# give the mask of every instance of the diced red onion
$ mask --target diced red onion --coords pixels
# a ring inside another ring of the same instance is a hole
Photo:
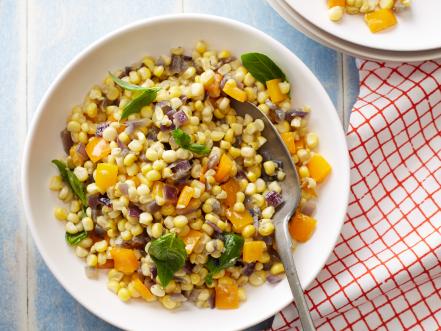
[[[278,108],[274,111],[275,113],[275,121],[278,123],[280,123],[285,120],[285,113],[282,109]]]
[[[249,276],[253,273],[255,266],[256,263],[246,263],[242,271],[243,275],[248,276]]]
[[[193,265],[188,261],[187,260],[182,269],[186,274],[190,274],[192,273]]]
[[[89,195],[88,198],[88,205],[93,209],[97,209],[100,203],[98,199],[99,199],[99,195],[95,194],[96,195]]]
[[[206,221],[205,223],[212,227],[214,231],[218,233],[222,233],[222,231],[217,225],[210,221]]]
[[[111,200],[105,195],[101,195],[100,197],[99,195],[98,201],[103,205],[107,206],[111,206],[112,204]]]
[[[304,117],[309,114],[308,113],[308,112],[303,111],[302,108],[296,108],[296,109],[288,111],[285,115],[286,120],[290,122],[295,118],[293,117]]]
[[[189,161],[187,160],[182,160],[171,165],[170,168],[173,172],[172,179],[176,181],[177,180],[187,177],[190,173],[191,169],[191,165]]]
[[[193,289],[191,292],[190,297],[189,295],[189,300],[192,301],[197,301],[198,297],[202,291],[202,289]]]
[[[266,202],[267,200],[268,205],[275,207],[275,208],[284,202],[283,197],[278,193],[274,191],[269,191],[265,196]]]
[[[210,153],[208,158],[207,167],[208,169],[212,169],[216,167],[220,161],[221,153],[220,149],[216,147],[213,147]]]
[[[170,106],[170,110],[167,111],[165,115],[171,120],[173,120],[174,116],[176,112],[176,110],[175,109],[171,109],[171,108]]]
[[[124,195],[128,195],[128,184],[124,183],[119,183],[118,186],[119,191]]]
[[[245,172],[241,169],[237,171],[236,178],[241,179],[246,179],[247,177]]]
[[[173,121],[177,128],[185,124],[188,120],[188,118],[185,112],[181,110],[179,110],[179,111],[173,114]]]
[[[73,145],[74,144],[72,139],[71,134],[67,129],[65,129],[60,132],[60,136],[62,141],[63,148],[65,152],[65,153],[69,155],[70,149]]]
[[[144,127],[146,127],[149,121],[147,118],[143,118],[143,119],[128,121],[125,122],[126,127],[125,131],[128,135],[129,134],[133,133],[136,129]]]
[[[121,156],[124,157],[129,153],[129,150],[127,146],[117,138],[117,140],[116,141],[118,146],[121,150]]]
[[[85,273],[87,277],[87,278],[92,279],[98,279],[99,275],[98,269],[94,267],[86,266],[85,269]]]
[[[131,217],[138,218],[142,212],[142,211],[138,206],[134,205],[130,205],[128,208],[128,215]]]
[[[161,124],[160,127],[160,131],[164,132],[165,131],[174,130],[176,127],[174,123],[172,123],[168,126]]]
[[[179,97],[183,104],[184,104],[188,101],[188,97],[186,96],[181,96]]]
[[[305,203],[302,207],[301,211],[302,213],[307,215],[310,216],[314,213],[316,206],[316,205],[315,201],[311,200],[309,200],[305,202]]]
[[[275,284],[280,282],[283,278],[284,277],[283,274],[279,274],[281,275],[268,275],[267,277],[267,281],[271,284]]]
[[[163,191],[164,195],[164,199],[169,202],[172,202],[177,201],[178,195],[178,189],[174,186],[165,184]]]
[[[155,127],[151,127],[150,129],[149,127],[146,138],[149,140],[151,140],[156,141],[157,139],[158,129]]]
[[[213,309],[215,308],[215,295],[213,290],[210,291],[210,297],[209,295],[208,301],[210,308]]]
[[[154,266],[150,268],[150,272],[152,279],[155,279],[157,276],[157,268]]]
[[[146,211],[151,212],[149,213],[154,213],[158,211],[161,207],[157,204],[155,200],[153,200],[146,204],[145,207]]]
[[[81,157],[85,160],[89,159],[88,158],[88,157],[85,146],[83,143],[79,143],[77,146],[76,150],[79,155],[81,155]]]
[[[103,229],[100,225],[96,224],[94,228],[93,232],[95,235],[96,236],[100,238],[104,238],[106,236],[107,232],[107,231]]]
[[[163,112],[165,114],[171,110],[172,110],[172,106],[171,108],[170,103],[169,101],[161,101],[157,103],[156,106],[160,107],[160,108]]]
[[[275,110],[277,109],[277,107],[273,102],[268,99],[265,102],[265,104],[270,108],[268,109]]]
[[[102,137],[103,133],[104,130],[108,127],[110,123],[108,122],[102,122],[97,124],[96,129],[95,135],[101,137]]]
[[[183,56],[181,55],[172,55],[171,59],[170,68],[169,66],[170,74],[172,75],[183,72],[188,66]]]
[[[220,88],[223,89],[226,83],[231,77],[227,75],[223,76],[223,77],[220,83]]]

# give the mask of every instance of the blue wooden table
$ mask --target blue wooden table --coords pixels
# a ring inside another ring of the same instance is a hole
[[[20,164],[26,132],[35,110],[45,90],[60,71],[76,54],[92,42],[111,31],[134,21],[163,14],[190,12],[206,13],[229,17],[259,28],[284,44],[302,59],[324,85],[335,105],[343,125],[347,126],[349,111],[357,92],[358,76],[353,59],[322,46],[304,36],[282,20],[274,10],[263,0],[133,0],[125,2],[114,0],[65,0],[61,1],[41,0],[2,0],[0,4],[0,79],[0,95],[2,102],[0,114],[0,183],[1,187],[0,206],[0,257],[0,330],[111,330],[113,327],[91,314],[75,301],[59,284],[51,274],[37,251],[26,225],[20,195]]]

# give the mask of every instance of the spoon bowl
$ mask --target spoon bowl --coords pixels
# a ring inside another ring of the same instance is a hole
[[[282,196],[284,201],[277,211],[274,216],[275,234],[278,252],[285,268],[285,271],[302,324],[303,330],[307,331],[311,330],[315,330],[298,276],[292,252],[292,241],[288,226],[289,221],[297,209],[301,196],[300,183],[296,169],[291,157],[290,153],[274,125],[265,114],[260,111],[256,106],[251,103],[232,100],[231,104],[238,115],[244,116],[247,114],[256,119],[261,119],[264,123],[265,127],[262,134],[268,141],[260,148],[261,152],[267,152],[275,160],[282,161],[283,165],[283,169],[286,175],[284,180],[280,182],[282,189]]]

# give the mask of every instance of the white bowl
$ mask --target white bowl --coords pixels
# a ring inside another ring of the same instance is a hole
[[[127,304],[122,302],[107,289],[104,275],[97,281],[86,279],[84,272],[84,262],[79,259],[65,242],[63,224],[53,218],[53,207],[60,204],[55,194],[48,189],[49,178],[57,173],[50,161],[63,155],[59,134],[64,127],[69,108],[82,101],[89,88],[102,80],[107,71],[123,67],[136,61],[146,54],[159,55],[168,53],[170,48],[180,45],[189,49],[200,39],[206,40],[212,48],[229,49],[236,55],[251,51],[258,51],[268,54],[285,72],[293,87],[293,96],[296,105],[308,104],[312,107],[311,126],[320,136],[320,151],[329,161],[333,168],[332,174],[320,190],[316,217],[318,221],[317,229],[311,240],[296,249],[295,258],[302,286],[307,287],[322,268],[332,250],[339,235],[346,211],[349,188],[349,164],[345,136],[333,104],[318,80],[304,64],[285,47],[262,32],[239,22],[214,16],[190,14],[159,17],[131,24],[105,37],[92,45],[76,57],[58,77],[44,96],[38,108],[28,135],[24,155],[22,173],[23,200],[29,227],[39,250],[50,270],[69,293],[84,306],[99,317],[123,329],[138,330],[142,329],[165,330],[236,330],[245,328],[261,321],[276,313],[292,301],[292,296],[286,279],[275,286],[266,284],[258,288],[247,288],[248,300],[236,310],[202,310],[188,304],[176,311],[167,311],[158,304],[150,304],[135,300]]]

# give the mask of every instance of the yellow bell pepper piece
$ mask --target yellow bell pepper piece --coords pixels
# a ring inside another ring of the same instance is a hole
[[[186,236],[182,238],[183,241],[185,245],[185,248],[187,252],[187,254],[191,254],[194,248],[202,236],[203,235],[202,232],[195,230],[191,229]]]
[[[365,14],[365,20],[371,32],[375,33],[383,30],[393,26],[397,24],[397,20],[392,10],[390,9],[377,9],[379,10]]]
[[[266,243],[263,241],[247,241],[244,243],[243,252],[243,261],[247,263],[255,262],[258,261],[262,260],[263,255],[266,250]]]
[[[279,86],[280,80],[281,79],[273,79],[266,82],[267,90],[268,88],[268,93],[273,103],[278,103],[286,99],[287,95],[282,93]]]
[[[242,231],[245,226],[253,223],[253,218],[250,213],[246,210],[242,212],[237,212],[231,209],[227,209],[226,211],[226,215],[227,219],[231,222],[233,226],[233,230],[238,233]]]
[[[119,247],[113,247],[110,253],[113,258],[114,262],[114,266],[116,270],[123,272],[125,274],[131,274],[139,268],[139,262],[133,250],[125,248]]]
[[[216,173],[214,177],[216,181],[218,183],[223,181],[229,177],[233,166],[233,162],[228,155],[224,154],[223,154],[220,160],[218,168]]]
[[[92,137],[89,141],[86,147],[86,152],[92,162],[96,163],[96,162],[109,155],[111,151],[111,149],[109,145],[103,138],[97,137]]]
[[[178,209],[182,209],[184,208],[188,205],[194,194],[194,190],[193,188],[189,186],[185,186],[182,190],[179,196],[176,207]]]
[[[118,166],[113,164],[105,163],[101,163],[97,165],[97,167],[95,179],[96,184],[100,189],[105,190],[110,187],[116,184],[117,180],[118,170]]]
[[[314,154],[309,161],[307,165],[309,172],[310,176],[318,183],[322,182],[329,174],[330,173],[332,169],[330,165],[326,160],[324,157],[319,154]]]
[[[147,286],[138,278],[137,277],[133,277],[133,284],[136,291],[140,294],[142,298],[149,302],[157,300],[156,299],[156,298],[151,292]]]
[[[285,133],[281,133],[282,140],[283,140],[288,149],[292,156],[293,155],[296,153],[296,147],[295,136],[294,132],[283,132]]]
[[[229,79],[225,84],[223,88],[223,92],[224,92],[231,97],[241,102],[245,102],[247,100],[247,96],[246,92],[241,89],[237,87],[236,81],[233,79]]]

